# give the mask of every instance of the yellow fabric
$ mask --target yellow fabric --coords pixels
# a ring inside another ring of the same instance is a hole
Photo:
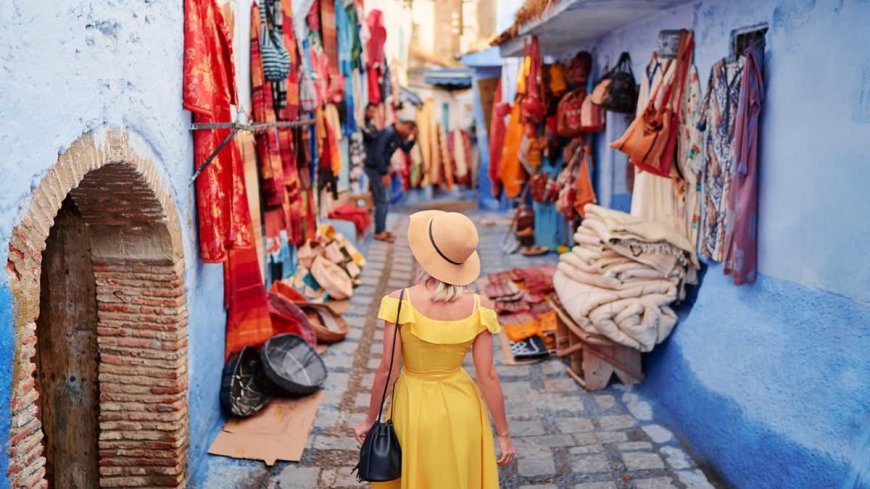
[[[419,313],[408,300],[404,300],[400,318],[404,368],[395,386],[393,422],[402,450],[402,478],[383,483],[372,483],[372,489],[498,489],[499,485],[493,436],[485,407],[476,384],[461,366],[477,335],[486,330],[496,334],[500,329],[495,311],[479,306],[479,297],[475,297],[477,307],[475,312],[466,319],[447,321],[430,319]],[[391,323],[396,321],[398,298],[384,297],[377,317]]]

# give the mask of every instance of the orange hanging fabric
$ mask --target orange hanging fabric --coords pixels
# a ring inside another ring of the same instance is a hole
[[[512,106],[507,126],[505,132],[504,146],[502,154],[499,171],[499,179],[501,180],[505,193],[508,198],[514,198],[520,193],[522,185],[525,180],[525,173],[520,162],[519,156],[523,135],[523,125],[520,107],[520,103],[516,102]]]

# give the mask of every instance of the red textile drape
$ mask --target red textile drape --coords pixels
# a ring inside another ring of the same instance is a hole
[[[369,103],[378,104],[382,103],[381,84],[380,79],[381,79],[384,62],[384,47],[386,40],[387,33],[383,23],[383,15],[382,11],[375,9],[370,12],[366,18],[366,22],[369,28],[370,36],[366,44],[366,66],[368,79],[367,82]]]
[[[339,75],[338,47],[337,46],[336,10],[336,0],[320,0],[321,10],[321,16],[320,20],[321,26],[321,32],[324,51],[329,61],[329,71],[330,77]],[[341,7],[343,9],[343,1]]]
[[[231,122],[232,118],[231,104],[237,104],[237,97],[231,38],[220,10],[214,0],[185,0],[183,79],[183,107],[193,113],[194,123]],[[227,248],[252,246],[251,223],[245,190],[242,161],[238,146],[234,143],[226,146],[198,178],[196,184],[200,247],[200,254],[203,262],[218,263],[227,260]],[[203,164],[209,155],[229,133],[229,129],[194,131],[194,157],[196,166]]]

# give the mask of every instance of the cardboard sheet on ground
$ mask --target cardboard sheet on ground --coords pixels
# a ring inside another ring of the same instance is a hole
[[[244,419],[231,419],[226,423],[209,450],[210,454],[242,459],[262,460],[269,466],[274,465],[277,460],[296,462],[300,461],[318,409],[324,395],[323,390],[312,395],[299,399],[276,398],[258,415]]]

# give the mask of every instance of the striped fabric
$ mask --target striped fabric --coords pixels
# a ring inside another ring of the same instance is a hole
[[[290,57],[283,40],[283,13],[280,9],[280,5],[273,0],[261,0],[260,11],[261,22],[260,45],[264,73],[266,80],[274,82],[284,81],[288,76],[290,68]]]

